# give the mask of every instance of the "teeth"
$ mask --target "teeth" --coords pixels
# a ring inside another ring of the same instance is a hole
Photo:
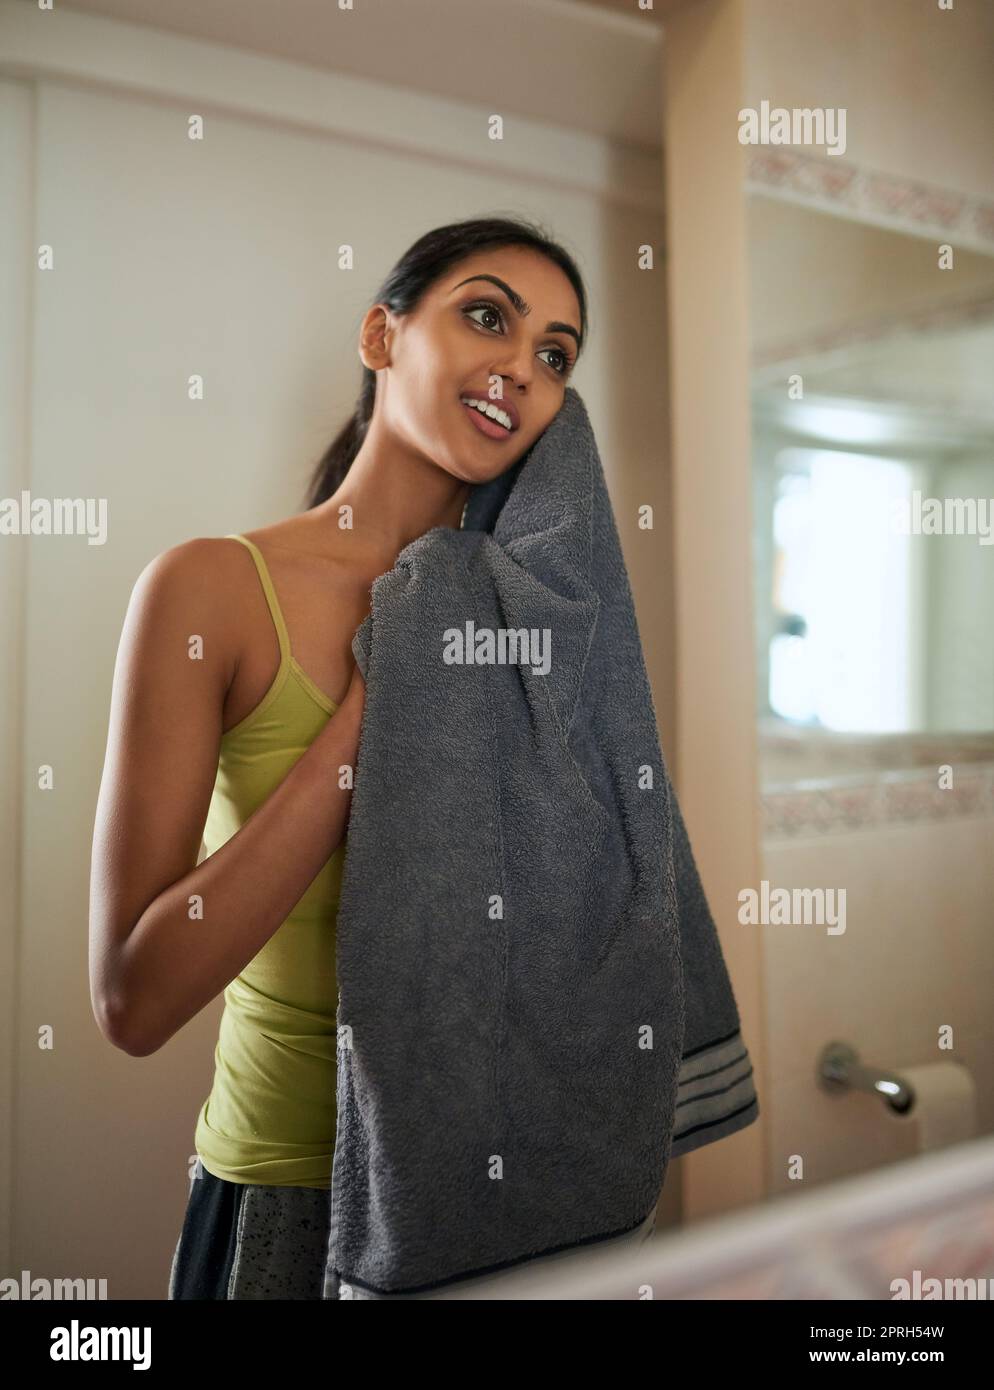
[[[486,402],[468,398],[463,398],[463,403],[474,407],[487,416],[501,424],[509,431],[514,427],[509,416],[492,402]]]

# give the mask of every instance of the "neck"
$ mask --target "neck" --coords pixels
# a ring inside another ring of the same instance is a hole
[[[311,510],[316,524],[343,532],[354,540],[354,561],[360,570],[377,576],[393,567],[398,554],[406,545],[435,527],[460,528],[472,485],[450,475],[422,454],[404,448],[373,421],[340,487],[328,500]],[[341,507],[351,507],[352,532],[340,525]]]

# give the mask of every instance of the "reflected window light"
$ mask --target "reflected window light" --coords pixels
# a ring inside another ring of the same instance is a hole
[[[796,615],[786,619],[783,629],[772,638],[770,646],[770,698],[772,706],[779,715],[798,723],[817,723],[815,697],[811,679],[810,648],[803,620]]]
[[[769,655],[771,708],[783,718],[840,731],[902,731],[912,727],[913,679],[911,538],[894,528],[896,505],[910,500],[914,477],[909,466],[891,460],[836,451],[791,448],[781,451],[773,515],[774,556],[772,600],[776,619]]]

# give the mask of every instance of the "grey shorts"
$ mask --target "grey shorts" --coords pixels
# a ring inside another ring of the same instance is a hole
[[[168,1289],[168,1300],[322,1300],[330,1218],[330,1189],[233,1183],[210,1174],[198,1159],[192,1180],[182,1230],[173,1256]]]

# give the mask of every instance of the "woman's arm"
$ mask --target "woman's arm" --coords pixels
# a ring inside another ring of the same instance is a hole
[[[224,701],[237,661],[222,566],[212,540],[194,540],[164,553],[147,566],[134,587],[124,624],[114,676],[107,750],[95,819],[90,884],[90,989],[94,1014],[107,1040],[135,1057],[155,1052],[234,978],[281,925],[346,834],[352,790],[339,788],[339,768],[355,765],[366,689],[357,667],[343,703],[273,793],[214,855],[196,864],[217,771]],[[191,638],[202,637],[203,659],[190,659]],[[202,902],[201,915],[190,911],[194,894]]]

